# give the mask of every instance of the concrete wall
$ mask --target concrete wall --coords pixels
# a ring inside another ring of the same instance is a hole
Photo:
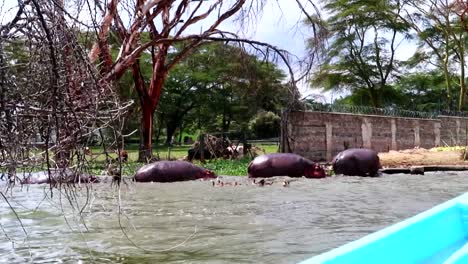
[[[289,116],[288,129],[291,151],[313,160],[325,160],[329,161],[338,153],[346,148],[361,147],[370,148],[380,152],[418,147],[429,148],[440,146],[468,145],[468,118],[441,116],[435,119],[425,119],[354,114],[317,112],[292,112]]]

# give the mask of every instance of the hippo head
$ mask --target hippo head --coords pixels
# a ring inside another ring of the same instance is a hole
[[[306,178],[322,178],[326,177],[326,174],[324,169],[317,163],[312,163],[314,164],[308,164],[310,165],[306,166],[304,173]]]
[[[202,178],[206,179],[217,178],[217,175],[213,172],[209,170],[205,170],[203,173],[203,174]]]

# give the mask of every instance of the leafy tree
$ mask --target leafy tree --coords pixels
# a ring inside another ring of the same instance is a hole
[[[446,105],[448,105],[445,86],[445,78],[442,72],[435,70],[434,71],[424,72],[417,72],[406,75],[400,78],[398,82],[390,89],[383,91],[382,92],[383,107],[396,107],[402,109],[417,111],[424,111],[431,112],[444,110]],[[367,93],[362,90],[358,90],[346,97],[336,101],[336,103],[341,103],[355,105],[366,105],[369,101]],[[456,76],[451,80],[451,82],[456,81]],[[452,100],[457,101],[453,97]]]
[[[445,75],[439,71],[430,71],[432,72],[420,73],[414,73],[403,77],[396,86],[395,89],[401,94],[399,103],[402,108],[419,111],[436,111],[443,110],[445,105],[451,104],[445,101],[449,98],[446,95],[447,91],[445,87]]]
[[[400,91],[396,90],[394,86],[389,85],[379,90],[378,94],[376,95],[381,103],[380,107],[399,106],[400,108],[403,103],[404,99],[404,95]],[[365,87],[360,89],[356,89],[349,95],[339,99],[335,100],[335,103],[351,105],[362,105],[367,106],[372,105],[372,100],[367,89]]]
[[[280,126],[281,118],[276,114],[272,112],[261,111],[250,121],[249,126],[254,133],[257,138],[265,138],[278,137],[280,132]]]
[[[279,112],[281,108],[285,106],[288,96],[288,91],[282,82],[286,75],[273,64],[260,61],[257,57],[250,55],[238,47],[222,44],[211,44],[199,48],[189,57],[178,65],[169,75],[165,83],[159,111],[159,116],[165,120],[167,136],[166,143],[170,143],[173,135],[177,128],[181,128],[181,124],[214,132],[228,132],[233,128],[238,131],[247,130],[249,120],[260,110]]]
[[[325,4],[325,11],[331,15],[326,22],[326,33],[330,44],[325,59],[319,70],[313,75],[311,85],[315,87],[319,86],[329,90],[366,91],[371,105],[379,108],[383,103],[379,94],[391,88],[391,83],[398,74],[399,61],[395,58],[398,44],[398,36],[405,36],[408,29],[405,23],[397,20],[390,14],[389,10],[399,13],[403,9],[404,1],[396,0],[389,1],[383,0],[327,0]]]
[[[420,67],[425,64],[431,67],[435,66],[441,70],[444,74],[446,92],[445,109],[451,109],[454,102],[452,98],[454,85],[453,78],[454,74],[451,70],[458,68],[458,73],[459,79],[458,86],[459,88],[458,109],[461,110],[465,100],[466,87],[465,78],[465,50],[466,34],[451,1],[429,0],[408,1],[409,5],[405,13],[394,14],[414,30],[419,41],[419,46],[417,51],[411,60],[409,66],[413,66]]]
[[[255,15],[255,5],[261,10],[264,0],[208,1],[176,0],[154,1],[140,1],[110,0],[104,10],[99,2],[95,2],[96,6],[104,15],[99,25],[97,39],[88,55],[94,63],[99,60],[99,69],[102,75],[101,82],[107,83],[121,79],[126,72],[131,71],[134,82],[133,88],[137,91],[142,113],[139,160],[146,160],[152,156],[152,139],[153,117],[163,92],[163,85],[170,71],[196,48],[212,41],[232,41],[248,43],[259,49],[265,48],[281,53],[278,49],[265,43],[239,38],[235,33],[218,30],[220,25],[238,15],[238,19],[241,21]],[[110,40],[115,35],[119,42],[118,48],[119,52],[116,58],[111,57],[111,45]],[[151,75],[148,77],[143,74],[141,66],[148,62],[151,66]],[[150,60],[142,62],[144,52],[150,55]],[[173,49],[176,44],[181,44],[181,49]],[[206,23],[201,31],[201,21]],[[128,18],[128,22],[124,24],[124,18]],[[147,35],[141,34],[148,31]]]

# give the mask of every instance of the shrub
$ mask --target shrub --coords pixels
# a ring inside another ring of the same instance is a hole
[[[280,126],[281,118],[273,112],[260,111],[249,123],[249,128],[254,134],[258,138],[265,138],[278,137],[280,132]]]

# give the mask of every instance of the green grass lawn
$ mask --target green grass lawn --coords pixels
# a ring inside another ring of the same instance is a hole
[[[266,154],[271,153],[277,153],[279,150],[279,146],[276,144],[257,144],[259,145],[254,145],[263,149],[264,149]]]
[[[199,161],[194,161],[194,164],[204,167],[214,172],[219,176],[223,175],[236,176],[247,176],[247,168],[251,160],[250,157],[244,157],[240,159],[231,160],[219,159],[213,160],[209,160],[203,164]]]

